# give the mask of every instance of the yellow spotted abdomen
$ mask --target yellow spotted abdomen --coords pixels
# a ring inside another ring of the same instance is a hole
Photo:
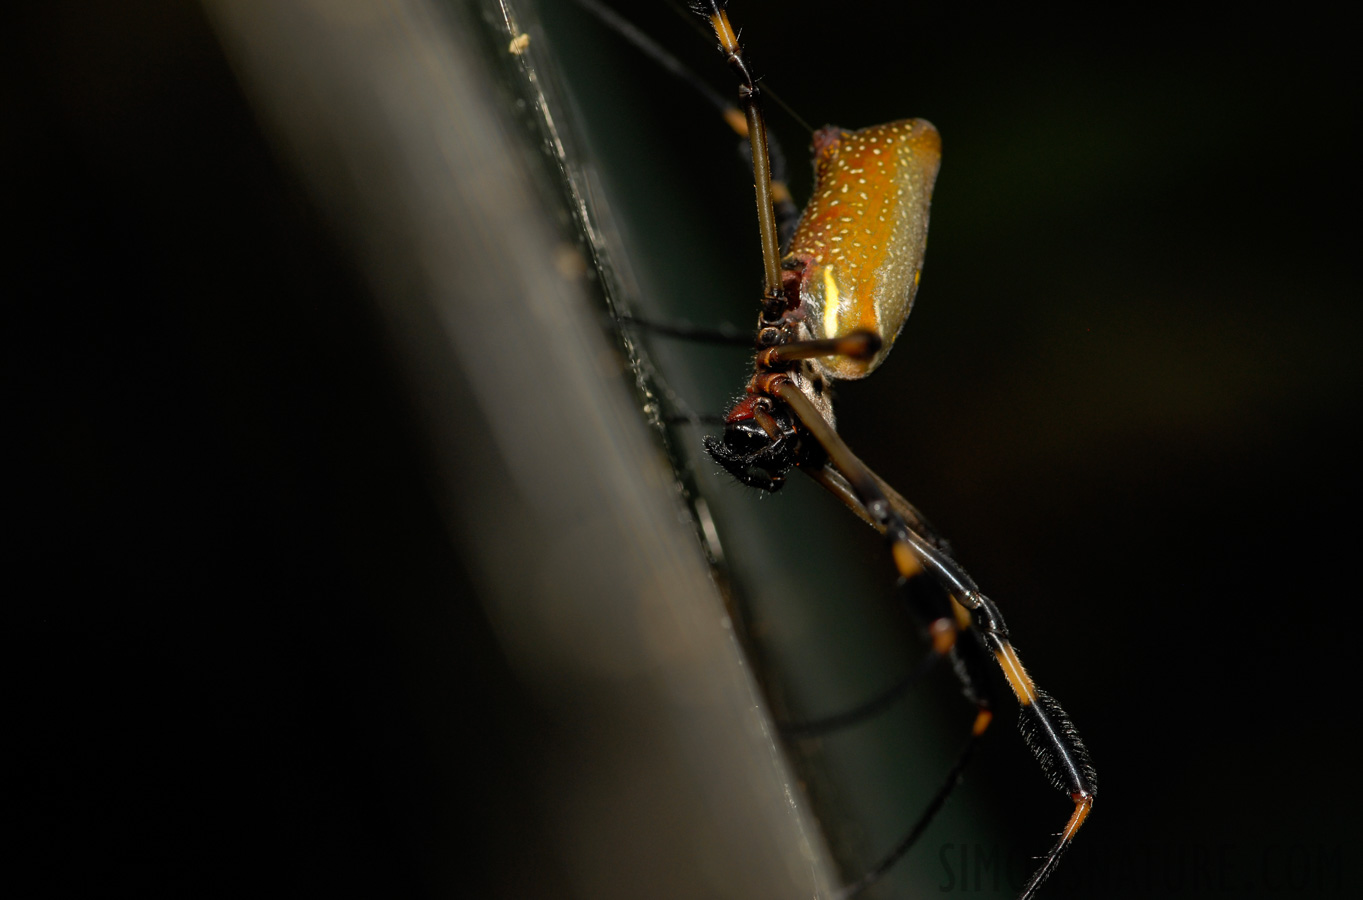
[[[910,119],[853,131],[829,127],[817,131],[814,142],[816,175],[814,194],[802,215],[785,260],[785,268],[798,270],[800,307],[813,338],[837,338],[859,330],[871,330],[883,339],[880,351],[868,360],[826,356],[813,362],[828,377],[846,379],[865,377],[883,361],[909,314],[918,285],[926,244],[931,194],[940,163],[940,138],[936,128],[924,120]]]

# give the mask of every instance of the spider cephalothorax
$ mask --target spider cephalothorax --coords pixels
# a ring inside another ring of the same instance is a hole
[[[712,458],[741,483],[771,492],[779,490],[784,483],[786,474],[804,461],[807,446],[793,417],[787,409],[766,397],[749,395],[737,404],[727,418],[722,438],[707,436],[704,440],[705,448]]]

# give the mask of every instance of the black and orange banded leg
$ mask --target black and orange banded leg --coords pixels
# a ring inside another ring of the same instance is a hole
[[[795,738],[821,734],[846,727],[880,712],[941,660],[949,658],[964,694],[976,707],[976,714],[968,737],[935,793],[907,833],[869,871],[837,892],[839,898],[851,898],[877,882],[909,852],[926,831],[960,783],[964,772],[993,718],[988,679],[981,677],[984,647],[973,632],[973,624],[967,611],[948,596],[938,595],[938,604],[930,611],[928,631],[932,648],[909,677],[866,704],[839,715],[794,727],[783,727],[781,732]],[[909,588],[914,582],[905,581],[902,587]],[[940,608],[949,603],[950,609]]]
[[[780,732],[788,738],[812,738],[839,731],[876,716],[891,706],[915,684],[925,677],[943,661],[952,658],[956,651],[960,634],[960,625],[948,614],[934,614],[927,617],[919,615],[920,620],[927,619],[926,631],[930,644],[929,650],[911,672],[897,682],[862,704],[834,715],[795,722],[778,723]]]
[[[938,596],[936,605],[930,606],[911,594],[907,599],[929,642],[929,651],[912,671],[893,685],[862,704],[833,716],[780,725],[781,732],[790,738],[815,737],[839,730],[875,716],[887,708],[942,661],[949,658],[965,696],[982,711],[992,707],[986,680],[970,673],[972,668],[978,672],[979,666],[967,666],[967,654],[976,655],[981,652],[976,640],[962,641],[962,633],[971,631],[972,625],[968,611],[948,597]],[[834,467],[825,465],[808,467],[803,470],[871,526],[876,527],[847,481]],[[945,544],[916,509],[882,482],[881,487],[899,514],[917,533],[929,535],[933,545],[945,550]],[[915,581],[901,580],[901,589],[912,591]]]
[[[976,748],[993,720],[993,698],[985,667],[989,662],[986,648],[974,630],[970,612],[949,595],[940,595],[948,607],[930,610],[928,632],[932,642],[932,650],[909,677],[871,701],[851,711],[794,729],[781,729],[799,738],[810,733],[819,734],[849,725],[879,712],[944,657],[949,657],[956,677],[966,698],[975,705],[976,713],[969,735],[938,790],[907,834],[888,851],[873,868],[840,892],[840,897],[852,897],[878,881],[912,849],[957,787]],[[877,526],[845,478],[832,466],[823,466],[808,473],[873,527]],[[899,516],[914,523],[915,532],[929,534],[933,545],[943,550],[945,544],[911,505],[890,488],[881,484],[882,490]],[[913,585],[913,580],[901,580],[905,589]]]
[[[661,69],[687,86],[713,108],[726,124],[746,145],[749,140],[748,123],[744,112],[726,100],[660,44],[599,0],[574,0],[577,4],[657,64]],[[774,136],[768,135],[768,152],[771,160],[772,192],[778,231],[783,245],[794,231],[800,212],[788,188],[786,176],[786,158]],[[713,15],[708,8],[696,3],[696,10],[708,19]],[[751,152],[744,155],[751,166]]]
[[[868,517],[887,538],[896,567],[905,580],[927,572],[968,612],[971,626],[1004,675],[1020,706],[1019,726],[1024,739],[1052,786],[1069,794],[1074,807],[1066,825],[1019,895],[1021,900],[1028,900],[1054,868],[1091,812],[1097,787],[1096,771],[1075,726],[1056,700],[1035,685],[1012,645],[1001,613],[993,602],[983,595],[968,574],[939,548],[915,532],[895,510],[873,473],[858,459],[802,393],[785,376],[773,376],[765,381],[764,389],[787,404],[811,436],[825,451],[830,464],[845,478]],[[859,890],[872,882],[865,878],[855,886]],[[882,873],[889,866],[884,862],[874,871]]]
[[[762,111],[761,91],[750,70],[737,36],[724,10],[727,0],[692,0],[691,6],[696,13],[706,19],[719,42],[727,63],[738,79],[739,92],[752,158],[763,266],[764,302],[778,309],[785,303],[780,266],[780,235],[777,224],[775,189],[766,126]]]

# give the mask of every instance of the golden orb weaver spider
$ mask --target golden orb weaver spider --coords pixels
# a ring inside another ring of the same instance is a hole
[[[1033,682],[1018,657],[999,609],[948,554],[917,511],[858,459],[836,433],[827,381],[865,377],[882,362],[910,312],[920,278],[932,191],[940,161],[940,138],[930,122],[909,120],[852,131],[827,126],[814,135],[816,187],[782,256],[761,95],[721,0],[696,1],[692,9],[707,19],[737,80],[752,154],[764,270],[764,280],[754,376],[726,418],[723,439],[707,438],[704,445],[713,458],[742,483],[770,491],[778,490],[790,469],[799,467],[885,536],[897,571],[904,580],[930,576],[950,597],[951,613],[931,622],[934,655],[952,654],[962,633],[974,635],[1000,668],[1021,708],[1019,724],[1024,738],[1053,787],[1069,794],[1074,807],[1061,833],[1019,894],[1030,898],[1055,867],[1092,810],[1097,784],[1096,772],[1078,732],[1060,705]],[[912,832],[845,892],[850,896],[873,883],[910,849],[945,796],[936,799]],[[988,702],[980,697],[972,737],[982,736],[993,716]],[[977,695],[965,666],[959,667],[968,695]],[[954,786],[954,772],[943,791]]]
[[[773,177],[759,86],[724,10],[726,2],[692,2],[693,10],[706,20],[738,81],[742,108],[724,116],[749,143],[757,196],[764,276],[754,372],[743,395],[726,416],[723,437],[706,437],[704,447],[712,459],[741,483],[773,493],[783,486],[790,469],[799,468],[887,538],[899,578],[935,581],[949,600],[928,615],[933,650],[927,662],[950,658],[977,712],[970,739],[944,784],[910,832],[843,892],[851,896],[879,880],[912,846],[948,797],[975,745],[992,720],[992,708],[981,681],[979,659],[999,668],[1019,702],[1023,735],[1053,786],[1069,794],[1074,805],[1065,827],[1019,894],[1029,898],[1054,868],[1091,811],[1097,776],[1072,722],[1056,702],[1036,686],[1019,661],[998,608],[984,596],[919,513],[856,457],[836,432],[831,400],[831,382],[865,377],[881,364],[908,316],[918,285],[925,247],[931,193],[940,159],[940,140],[934,126],[922,120],[905,120],[853,131],[827,126],[814,136],[816,181],[811,201],[802,214],[796,211],[780,179]],[[787,728],[788,735],[819,734],[882,707],[879,699],[851,713]]]

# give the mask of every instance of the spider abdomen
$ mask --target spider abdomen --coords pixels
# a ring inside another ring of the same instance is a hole
[[[824,357],[814,363],[828,377],[844,379],[864,378],[884,360],[908,315],[915,297],[925,251],[931,194],[940,163],[940,136],[933,125],[922,119],[908,119],[854,131],[825,126],[814,137],[816,176],[814,194],[802,215],[784,262],[788,294],[795,287],[807,329],[813,338],[839,338],[857,331],[869,331],[883,338],[880,350],[868,358]]]

